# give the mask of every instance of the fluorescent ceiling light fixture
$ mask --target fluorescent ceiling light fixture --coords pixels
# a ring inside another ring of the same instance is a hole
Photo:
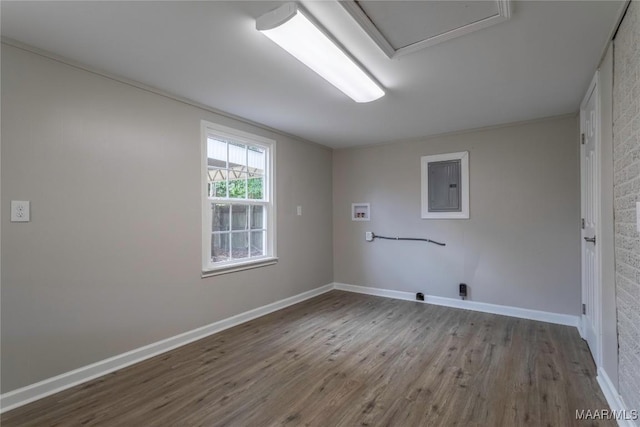
[[[381,97],[385,94],[381,87],[362,69],[300,10],[296,3],[288,3],[256,19],[256,28],[285,50],[354,100],[361,103],[373,101]]]

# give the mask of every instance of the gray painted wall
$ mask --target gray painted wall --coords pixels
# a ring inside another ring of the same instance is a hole
[[[2,354],[2,393],[332,282],[332,150],[257,128],[24,51],[2,45],[2,207],[8,207],[11,199],[31,200],[32,222],[24,224],[10,223],[8,214],[2,216]],[[278,253],[281,261],[276,265],[201,280],[200,122],[205,119],[277,139]],[[303,205],[303,216],[295,216],[295,205]]]
[[[619,392],[630,409],[640,410],[640,234],[636,228],[636,202],[640,202],[640,18],[640,2],[631,2],[614,41],[614,87],[613,91],[614,185],[615,250],[616,291],[619,343]],[[636,425],[640,425],[640,420],[636,420]]]
[[[334,151],[334,276],[335,282],[458,298],[458,283],[463,282],[470,286],[470,300],[575,315],[580,313],[580,207],[578,123],[577,117],[564,117],[530,123],[373,147]],[[470,220],[420,220],[420,156],[461,151],[470,152]],[[401,242],[380,240],[370,243],[364,240],[365,230],[388,236],[427,237],[447,244],[445,248],[419,242]],[[371,202],[371,222],[352,222],[349,217],[352,202]]]

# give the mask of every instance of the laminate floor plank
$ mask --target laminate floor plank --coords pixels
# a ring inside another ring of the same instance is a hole
[[[3,414],[0,419],[2,426],[327,426],[570,426],[587,425],[616,426],[615,421],[599,420],[587,422],[576,420],[576,410],[608,409],[595,378],[595,368],[586,344],[573,327],[338,291],[333,291],[243,324]]]

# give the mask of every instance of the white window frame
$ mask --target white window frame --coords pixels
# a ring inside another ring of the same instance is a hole
[[[459,152],[435,155],[421,156],[421,219],[469,219],[469,151],[463,152]],[[430,212],[428,204],[429,198],[429,178],[428,169],[429,163],[447,161],[453,160],[459,160],[461,172],[461,211],[457,212]]]
[[[202,278],[275,264],[278,260],[276,250],[276,221],[275,166],[276,141],[257,135],[203,120],[201,124],[201,168],[202,228]],[[247,145],[258,146],[264,149],[266,154],[264,180],[264,199],[258,202],[246,199],[212,198],[208,197],[208,163],[207,140],[209,135]],[[212,215],[211,203],[215,201],[248,205],[261,205],[266,207],[266,243],[263,256],[229,261],[222,263],[213,263],[211,259]]]

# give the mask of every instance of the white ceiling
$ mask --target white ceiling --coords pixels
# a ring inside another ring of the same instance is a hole
[[[383,53],[340,5],[333,1],[302,1],[306,7],[386,88],[387,96],[367,104],[355,103],[255,30],[255,18],[283,3],[265,1],[161,2],[21,2],[1,1],[1,28],[3,36],[87,65],[92,68],[124,77],[294,135],[333,147],[342,147],[379,143],[576,112],[615,22],[621,3],[614,1],[517,1],[512,4],[512,19],[492,27],[392,60]]]
[[[491,17],[499,13],[497,1],[466,0],[450,1],[435,0],[435,1],[363,1],[357,3],[395,49],[399,49],[429,38],[434,37]]]

